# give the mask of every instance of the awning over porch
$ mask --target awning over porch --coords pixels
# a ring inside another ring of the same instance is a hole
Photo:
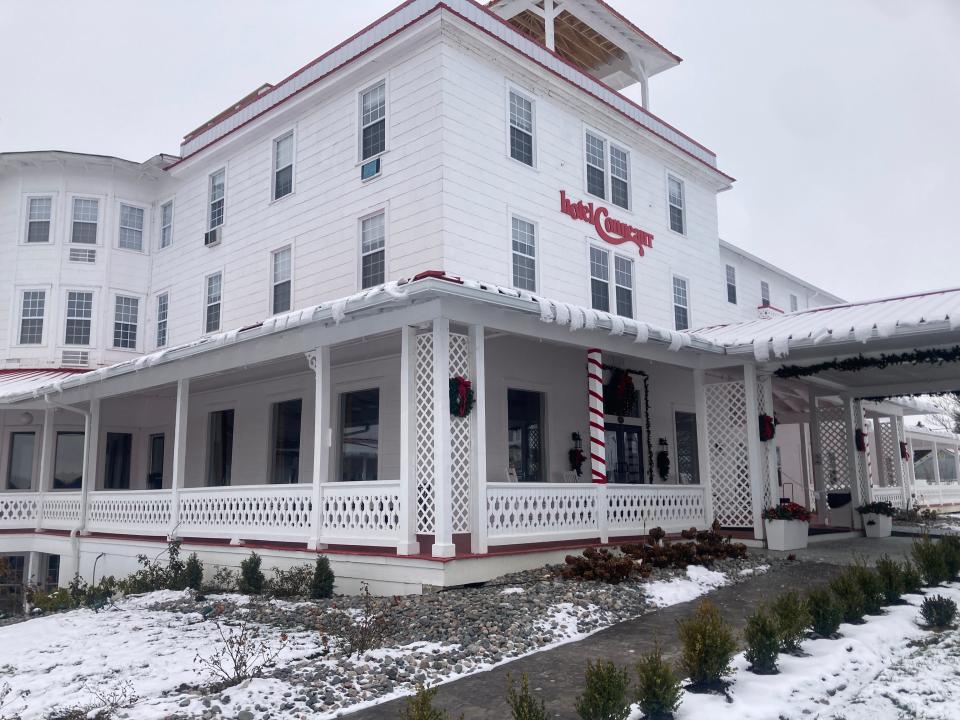
[[[0,397],[32,394],[38,388],[51,387],[62,381],[82,375],[85,371],[65,369],[0,369]]]

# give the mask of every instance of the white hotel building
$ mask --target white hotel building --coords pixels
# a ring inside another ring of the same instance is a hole
[[[410,0],[276,85],[264,85],[184,138],[179,157],[160,155],[142,162],[56,151],[0,153],[0,545],[35,580],[126,573],[173,536],[212,564],[234,564],[255,548],[270,566],[306,562],[327,552],[344,590],[366,579],[381,593],[482,581],[513,569],[554,561],[574,547],[718,522],[762,543],[762,507],[788,496],[817,510],[817,525],[856,527],[850,506],[881,495],[902,504],[924,492],[897,450],[909,405],[877,397],[960,388],[958,365],[896,366],[778,378],[776,369],[852,355],[948,348],[960,339],[960,293],[950,291],[848,306],[834,296],[719,239],[716,195],[734,184],[712,152],[619,92],[638,83],[648,104],[647,79],[681,60],[600,0],[499,0],[486,7],[467,0]],[[630,370],[639,400],[611,414],[612,382],[616,367]],[[476,402],[465,417],[451,415],[451,377],[470,381]],[[764,414],[780,422],[776,442],[761,442],[756,427]],[[870,453],[855,449],[853,433],[873,427]],[[577,435],[587,458],[578,476],[570,460]],[[845,515],[828,506],[828,495],[849,497]]]

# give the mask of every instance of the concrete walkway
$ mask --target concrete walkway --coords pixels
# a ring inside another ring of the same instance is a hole
[[[574,720],[578,717],[574,709],[576,698],[582,690],[583,672],[588,659],[607,659],[628,667],[633,678],[636,659],[659,641],[667,658],[676,661],[679,651],[676,633],[676,621],[692,614],[698,600],[665,608],[603,630],[584,640],[559,646],[441,686],[434,705],[449,711],[454,719],[462,714],[469,720],[506,720],[512,716],[505,701],[508,671],[516,678],[525,672],[535,693],[545,699],[549,717]],[[797,551],[798,562],[776,568],[743,583],[718,589],[708,596],[739,633],[747,616],[760,604],[790,589],[806,590],[825,583],[841,571],[841,566],[853,563],[860,556],[872,561],[885,554],[900,558],[909,552],[910,540],[905,537],[881,540],[848,540],[817,543],[803,551]],[[352,720],[396,720],[406,700],[400,699],[345,715]]]

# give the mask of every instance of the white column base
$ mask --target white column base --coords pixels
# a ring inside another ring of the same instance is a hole
[[[456,549],[454,544],[438,543],[434,543],[432,547],[432,556],[446,558],[456,556]]]
[[[328,545],[322,542],[317,538],[310,538],[307,543],[307,549],[311,551],[316,551],[328,549]]]
[[[402,542],[397,544],[397,554],[403,556],[419,555],[421,551],[420,544],[419,542]]]

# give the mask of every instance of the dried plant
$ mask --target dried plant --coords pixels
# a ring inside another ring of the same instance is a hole
[[[223,625],[214,620],[220,637],[217,649],[209,656],[197,654],[194,662],[204,669],[221,687],[229,687],[251,678],[262,676],[264,670],[274,663],[287,644],[288,638],[287,633],[280,633],[278,645],[273,646],[261,636],[259,628],[240,622],[235,629],[225,631]]]

